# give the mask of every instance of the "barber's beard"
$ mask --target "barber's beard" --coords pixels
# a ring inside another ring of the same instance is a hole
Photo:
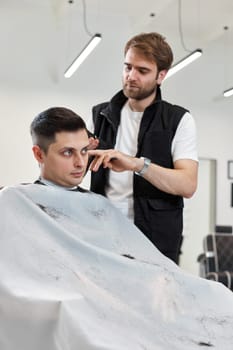
[[[139,101],[147,98],[155,93],[157,86],[157,84],[155,83],[147,88],[137,88],[132,86],[131,89],[129,83],[124,83],[123,86],[123,91],[126,97],[134,99]]]

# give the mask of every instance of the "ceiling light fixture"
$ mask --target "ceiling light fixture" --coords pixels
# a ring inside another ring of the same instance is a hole
[[[166,78],[170,77],[171,76],[177,72],[182,69],[189,64],[201,56],[203,52],[202,51],[201,49],[196,49],[196,50],[190,53],[189,55],[182,59],[171,67],[168,72],[166,76]]]
[[[171,76],[191,63],[201,56],[203,53],[204,52],[200,49],[197,49],[193,51],[192,51],[186,47],[184,40],[182,25],[182,0],[179,0],[178,5],[178,16],[179,32],[182,46],[185,51],[188,52],[188,55],[176,63],[169,69],[167,74],[166,75],[165,79]]]
[[[70,78],[74,73],[77,69],[100,42],[102,38],[101,34],[97,33],[94,35],[90,32],[87,25],[86,14],[86,1],[82,0],[83,8],[83,22],[84,28],[87,34],[91,38],[84,48],[83,49],[66,70],[64,74],[65,78]],[[73,0],[69,0],[69,3],[73,3]]]
[[[228,42],[227,41],[228,37],[227,36],[229,27],[228,26],[224,26],[223,28],[226,34],[225,35],[224,51],[224,55],[225,61],[228,57],[227,47]],[[223,91],[223,96],[226,97],[231,97],[229,96],[233,95],[233,88],[230,88]],[[226,76],[228,79],[228,76],[226,71],[227,67],[227,62],[225,62],[224,67],[224,84],[226,84]]]
[[[233,95],[233,88],[229,88],[231,89],[228,89],[223,92],[223,96],[225,97],[229,97],[229,96]]]
[[[102,39],[101,34],[96,33],[91,39],[80,53],[74,60],[71,64],[67,69],[64,74],[65,78],[70,78],[74,73],[77,69],[88,56],[99,43],[101,40]]]

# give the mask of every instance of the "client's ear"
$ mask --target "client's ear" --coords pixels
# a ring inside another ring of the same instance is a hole
[[[34,145],[32,148],[33,153],[35,158],[39,163],[43,162],[43,152],[39,146],[38,145]]]

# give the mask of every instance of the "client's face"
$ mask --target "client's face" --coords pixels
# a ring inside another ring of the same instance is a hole
[[[57,184],[66,187],[71,187],[79,185],[82,181],[85,174],[88,161],[88,152],[87,152],[89,144],[88,136],[86,130],[82,129],[81,130],[69,132],[65,131],[60,132],[56,134],[56,138],[55,142],[50,145],[46,154],[42,150],[42,161],[40,164],[41,170],[41,174],[44,178]]]

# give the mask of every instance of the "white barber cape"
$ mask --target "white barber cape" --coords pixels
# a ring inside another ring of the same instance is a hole
[[[158,251],[133,224],[112,206],[104,197],[91,193],[73,192],[47,186],[31,184],[10,187],[0,190],[0,350],[175,350],[209,349],[222,350],[233,350],[233,293],[219,283],[195,277],[183,271]]]

